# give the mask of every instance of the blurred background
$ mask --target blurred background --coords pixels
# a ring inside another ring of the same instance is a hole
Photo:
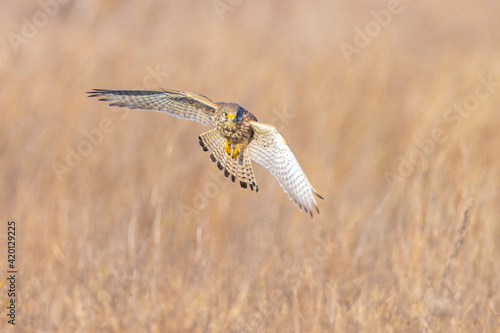
[[[0,190],[2,272],[7,271],[7,220],[16,221],[17,277],[17,332],[257,332],[437,332],[496,332],[500,330],[500,228],[499,224],[500,26],[498,1],[236,1],[93,1],[42,0],[1,2],[0,95]],[[199,147],[197,136],[211,128],[163,114],[116,109],[85,95],[92,88],[127,89],[167,88],[201,93],[216,101],[237,102],[263,122],[274,124],[285,135],[314,188],[326,199],[317,203],[321,213],[312,219],[293,205],[274,178],[261,165],[253,165],[260,188],[258,195],[229,182]],[[8,282],[0,288],[0,331],[11,330],[6,313]]]

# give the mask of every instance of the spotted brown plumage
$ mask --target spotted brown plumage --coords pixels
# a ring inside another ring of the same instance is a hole
[[[102,101],[110,101],[109,106],[126,107],[130,109],[148,110],[168,113],[180,118],[197,121],[205,125],[214,124],[215,128],[202,134],[198,137],[202,150],[210,152],[210,158],[224,174],[234,182],[239,181],[241,187],[258,192],[259,188],[256,181],[251,162],[252,160],[264,166],[278,181],[284,191],[299,208],[312,216],[312,207],[319,213],[313,194],[323,199],[313,188],[292,152],[286,140],[274,126],[259,123],[254,115],[235,103],[215,103],[205,96],[193,93],[173,90],[117,90],[95,89],[87,94],[91,97],[97,97]]]

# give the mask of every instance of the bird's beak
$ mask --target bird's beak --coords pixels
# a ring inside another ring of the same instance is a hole
[[[229,115],[229,117],[234,123],[236,116],[236,115]]]

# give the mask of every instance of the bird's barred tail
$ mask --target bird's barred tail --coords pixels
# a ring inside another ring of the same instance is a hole
[[[225,150],[225,139],[216,128],[212,130],[204,133],[199,136],[199,143],[204,151],[211,151],[210,159],[215,163],[216,163],[218,168],[223,171],[226,178],[231,177],[232,182],[234,182],[238,179],[242,188],[249,188],[258,192],[258,188],[248,152],[245,148],[241,157],[241,153],[235,158],[230,157]]]
[[[258,192],[258,188],[252,166],[248,150],[246,148],[243,153],[243,157],[240,163],[238,163],[238,171],[240,180],[240,184],[243,188],[247,188],[247,184],[253,192],[254,188],[256,192]]]

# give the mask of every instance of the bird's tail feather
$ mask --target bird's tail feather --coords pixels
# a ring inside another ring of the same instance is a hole
[[[256,192],[258,192],[258,188],[252,166],[248,150],[245,149],[243,153],[243,157],[238,164],[238,172],[240,180],[240,184],[243,188],[247,188],[247,184],[253,192],[254,188]]]
[[[213,129],[211,130],[200,135],[199,135],[198,139],[201,146],[204,151],[209,151],[209,150],[213,151],[216,148],[224,145],[225,140],[224,138],[217,129]]]
[[[247,150],[245,149],[234,158],[230,157],[225,150],[225,139],[216,128],[200,135],[198,138],[201,146],[204,151],[211,151],[210,159],[215,163],[216,163],[217,167],[224,172],[225,177],[229,178],[230,175],[233,183],[238,179],[242,188],[249,188],[258,192],[258,188],[253,171],[249,154]]]
[[[226,152],[224,150],[223,154],[227,156],[225,161],[224,174],[226,178],[229,178],[230,175],[233,183],[236,181],[237,175],[237,170],[238,168],[236,160],[228,156]]]

